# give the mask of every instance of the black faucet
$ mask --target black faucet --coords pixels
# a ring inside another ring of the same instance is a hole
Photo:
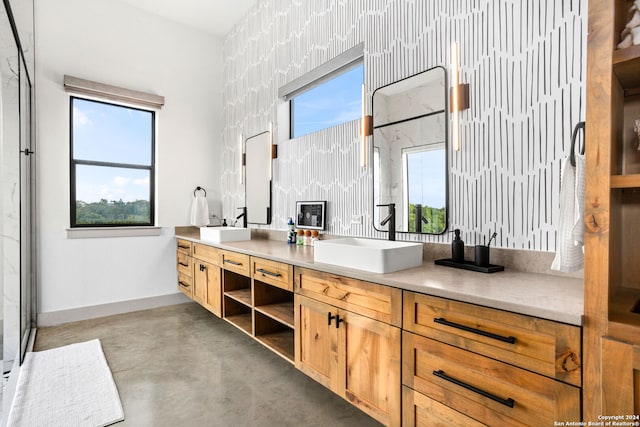
[[[241,207],[236,209],[242,209],[242,213],[236,217],[236,221],[241,218],[243,218],[243,228],[247,228],[247,208],[245,207]]]
[[[422,228],[423,222],[426,226],[429,222],[430,221],[428,219],[424,217],[423,212],[422,205],[420,204],[415,204],[415,232],[418,233],[422,233]]]
[[[390,203],[376,206],[381,207],[388,206],[388,215],[380,223],[381,227],[389,223],[388,232],[388,241],[395,241],[396,224],[395,209],[395,203]]]

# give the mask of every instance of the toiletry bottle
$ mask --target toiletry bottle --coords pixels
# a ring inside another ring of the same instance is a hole
[[[310,246],[311,244],[311,231],[309,230],[305,230],[304,237],[304,245],[306,246]]]
[[[319,233],[317,230],[313,230],[311,234],[312,234],[311,245],[314,246],[315,246],[315,241],[316,243],[319,239]]]
[[[460,229],[454,229],[455,236],[452,242],[452,260],[456,262],[460,262],[464,261],[464,243],[460,237]]]
[[[289,217],[287,225],[288,225],[287,242],[289,244],[295,244],[296,242],[296,237],[295,226],[292,218],[290,217]]]
[[[304,243],[304,234],[303,230],[297,230],[297,234],[296,245],[303,245]]]

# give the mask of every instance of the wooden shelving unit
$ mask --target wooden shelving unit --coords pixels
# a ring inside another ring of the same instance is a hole
[[[583,368],[583,417],[585,421],[596,421],[599,414],[632,413],[640,407],[640,389],[633,386],[634,378],[640,377],[640,367],[631,363],[621,364],[623,358],[640,351],[640,314],[631,311],[640,298],[640,162],[639,141],[633,129],[636,119],[640,118],[640,45],[616,50],[623,29],[630,18],[631,0],[590,0],[589,5],[589,33],[587,49],[587,88],[585,211],[586,228],[585,237],[585,312]]]
[[[293,292],[261,281],[254,276],[253,283],[255,335],[256,339],[282,356],[287,360],[293,363],[294,357],[294,315]]]
[[[222,270],[223,304],[224,319],[248,334],[253,336],[252,292],[251,291],[251,278],[228,270]]]
[[[235,264],[231,264],[233,268],[228,270],[224,264],[222,270],[222,294],[223,318],[290,362],[294,363],[294,308],[291,275],[282,273],[273,277],[262,272],[266,268],[272,268],[276,263],[252,258],[252,263],[259,262],[261,267],[260,271],[252,277],[246,275],[249,271],[249,260],[242,259],[243,269],[238,269]],[[230,259],[239,255],[226,251],[226,255]],[[266,283],[267,280],[274,283]]]

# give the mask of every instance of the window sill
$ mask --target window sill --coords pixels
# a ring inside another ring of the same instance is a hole
[[[162,230],[161,227],[147,226],[143,227],[100,227],[78,228],[67,228],[67,239],[96,238],[126,237],[147,236],[156,236],[160,235]]]

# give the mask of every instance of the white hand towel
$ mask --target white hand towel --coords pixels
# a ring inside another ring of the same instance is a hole
[[[584,232],[585,228],[584,217],[584,203],[585,181],[585,154],[576,154],[575,157],[576,165],[575,174],[575,183],[576,203],[577,203],[575,215],[576,221],[572,229],[572,236],[575,245],[582,247],[584,244]]]
[[[583,268],[584,262],[584,256],[581,245],[576,245],[573,236],[573,230],[577,220],[577,214],[578,206],[576,180],[576,168],[572,166],[569,159],[566,160],[561,183],[560,202],[560,214],[556,255],[551,266],[551,269],[563,272],[574,272]],[[584,190],[584,184],[581,189]]]
[[[191,225],[198,226],[205,226],[209,225],[209,214],[208,205],[207,201],[205,197],[201,195],[196,195],[193,200],[192,204],[191,213]]]

